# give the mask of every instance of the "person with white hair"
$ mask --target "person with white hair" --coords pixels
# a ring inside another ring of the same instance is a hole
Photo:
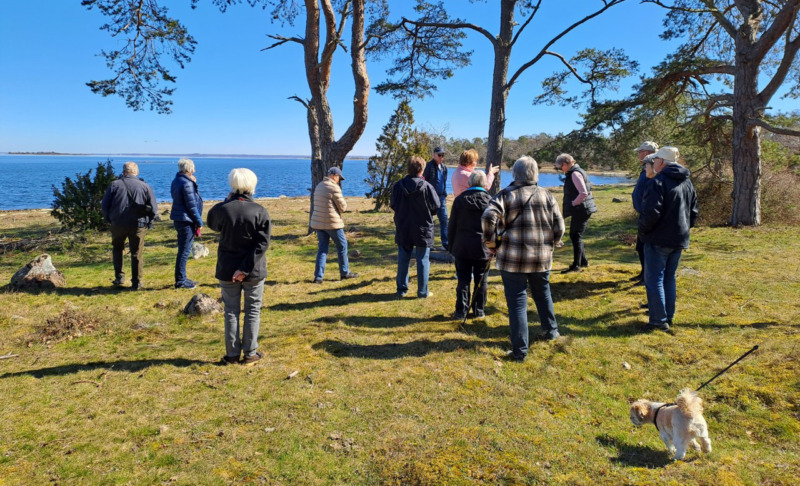
[[[223,202],[217,204],[208,212],[207,219],[208,228],[221,233],[218,249],[218,257],[215,276],[220,283],[224,308],[225,338],[226,352],[221,364],[234,364],[253,365],[264,356],[257,351],[264,283],[267,276],[266,255],[271,236],[271,221],[268,211],[253,199],[257,181],[256,175],[250,169],[238,168],[230,172],[228,179],[232,191]],[[240,313],[242,309],[242,295],[244,299],[244,319],[240,338]]]
[[[649,156],[650,166],[650,170],[652,173],[652,155],[659,149],[659,145],[655,142],[649,141],[644,141],[641,145],[634,150],[638,159],[641,164],[641,171],[632,193],[632,205],[638,214],[640,211],[641,199],[645,186],[652,177],[647,172],[647,161]],[[637,235],[637,238],[635,250],[639,258],[641,268],[639,274],[629,280],[636,282],[636,285],[644,285],[643,274],[644,276],[644,256],[643,243]]]
[[[510,336],[512,348],[508,358],[520,362],[524,361],[528,353],[529,337],[527,315],[527,290],[529,286],[540,320],[542,330],[536,340],[556,340],[559,336],[549,282],[554,247],[561,246],[561,239],[564,233],[564,221],[554,197],[548,190],[538,185],[538,165],[532,157],[524,156],[517,160],[512,167],[513,183],[494,196],[482,215],[483,240],[490,252],[496,253],[496,268],[500,270],[509,314]],[[501,235],[501,243],[498,249],[497,235]]]
[[[157,213],[157,200],[151,187],[138,177],[139,171],[137,163],[128,161],[124,164],[122,176],[110,184],[103,198],[101,205],[101,213],[110,225],[112,240],[112,255],[115,277],[111,284],[120,288],[126,282],[123,264],[123,253],[126,239],[129,243],[131,258],[131,290],[144,290],[142,282],[144,238]]]
[[[678,163],[679,151],[676,147],[667,146],[660,149],[653,155],[653,167],[656,175],[645,187],[642,197],[638,223],[641,237],[644,244],[645,261],[644,278],[647,296],[649,318],[645,330],[669,330],[673,323],[676,303],[676,282],[675,275],[683,249],[689,248],[690,228],[694,226],[698,216],[697,194],[690,179],[690,171]]]
[[[201,236],[203,201],[199,194],[194,163],[191,159],[181,158],[178,162],[179,170],[171,184],[171,193],[173,201],[170,217],[176,230],[178,248],[174,273],[175,281],[174,288],[194,289],[198,283],[187,278],[186,269],[187,261],[192,250],[193,238]]]

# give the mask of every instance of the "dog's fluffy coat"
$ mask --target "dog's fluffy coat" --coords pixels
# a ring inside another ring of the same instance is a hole
[[[698,451],[711,452],[711,442],[708,436],[707,424],[702,415],[702,399],[693,391],[689,389],[683,389],[676,399],[676,403],[668,405],[660,402],[652,402],[641,399],[633,403],[630,409],[630,418],[632,423],[637,426],[648,423],[655,424],[663,441],[670,452],[674,452],[674,459],[682,460],[690,443]],[[656,409],[658,413],[656,418]]]

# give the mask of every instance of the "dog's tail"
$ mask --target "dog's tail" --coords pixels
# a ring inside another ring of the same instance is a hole
[[[703,411],[702,403],[702,399],[698,396],[696,392],[688,388],[684,388],[680,393],[676,399],[676,403],[682,415],[689,419],[701,415]]]

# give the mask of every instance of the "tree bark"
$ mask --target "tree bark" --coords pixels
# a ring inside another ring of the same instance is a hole
[[[512,47],[512,39],[514,23],[514,12],[516,0],[502,0],[501,8],[500,35],[493,41],[494,53],[494,61],[490,111],[489,128],[487,141],[486,169],[488,173],[494,165],[502,167],[504,144],[504,130],[506,121],[505,110],[510,87],[507,82],[509,65]],[[492,195],[496,194],[501,188],[501,173],[498,172],[490,189]]]

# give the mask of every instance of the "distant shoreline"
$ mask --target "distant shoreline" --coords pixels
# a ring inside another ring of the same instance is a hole
[[[174,157],[179,158],[183,157],[208,158],[248,158],[271,159],[311,159],[311,155],[272,155],[250,154],[202,154],[198,153],[186,154],[130,153],[71,153],[49,152],[8,152],[4,153],[0,153],[0,155],[50,156],[88,156],[97,157],[108,156],[131,157]],[[368,160],[371,156],[354,155],[345,157],[345,160]]]

